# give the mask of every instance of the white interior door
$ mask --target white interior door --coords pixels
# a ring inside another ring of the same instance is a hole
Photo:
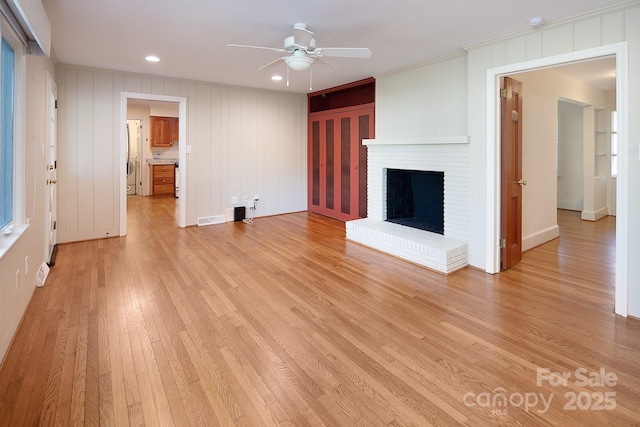
[[[57,87],[51,76],[48,73],[47,78],[48,93],[47,106],[47,132],[45,144],[45,150],[47,170],[46,172],[45,209],[45,239],[46,244],[45,249],[45,259],[48,263],[52,264],[52,257],[57,240],[57,137]]]

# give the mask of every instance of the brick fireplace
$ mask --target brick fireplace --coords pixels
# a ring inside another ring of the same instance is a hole
[[[446,274],[468,265],[468,247],[467,242],[469,218],[469,172],[468,157],[469,145],[465,136],[461,138],[433,138],[418,140],[364,140],[363,144],[368,145],[368,218],[346,222],[347,239],[366,245]],[[444,224],[442,233],[423,230],[388,221],[387,186],[388,173],[389,169],[443,174],[443,212]]]

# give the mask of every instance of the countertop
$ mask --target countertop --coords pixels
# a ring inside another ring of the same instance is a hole
[[[151,159],[147,159],[147,163],[150,165],[169,164],[173,164],[178,162],[178,158],[163,158],[157,159],[149,158]]]

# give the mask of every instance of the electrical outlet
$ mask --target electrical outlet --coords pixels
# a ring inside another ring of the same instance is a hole
[[[231,196],[231,204],[237,204],[238,202],[238,198],[237,196],[233,196],[232,198]]]

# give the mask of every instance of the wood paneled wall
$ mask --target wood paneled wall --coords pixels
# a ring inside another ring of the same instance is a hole
[[[52,61],[47,57],[27,55],[26,61],[26,102],[24,128],[24,143],[17,146],[16,157],[17,172],[23,172],[24,186],[15,190],[20,193],[17,203],[22,203],[22,215],[29,220],[29,226],[14,244],[0,259],[0,362],[2,360],[34,291],[36,273],[40,265],[45,259],[45,233],[44,229],[45,217],[45,156],[40,155],[41,149],[46,143],[47,71],[53,78],[55,70]]]
[[[427,64],[404,71],[376,78],[376,139],[395,138],[454,136],[467,135],[467,65],[466,54]]]
[[[306,210],[306,132],[307,104],[305,95],[226,86],[210,83],[187,81],[106,70],[61,65],[57,70],[59,109],[59,242],[65,242],[119,235],[120,161],[119,157],[121,100],[121,91],[145,94],[178,96],[187,98],[187,140],[179,142],[192,146],[192,153],[187,156],[187,187],[180,190],[187,198],[187,225],[196,224],[198,218],[225,214],[225,208],[231,207],[231,196],[261,196],[256,215],[269,215]]]

